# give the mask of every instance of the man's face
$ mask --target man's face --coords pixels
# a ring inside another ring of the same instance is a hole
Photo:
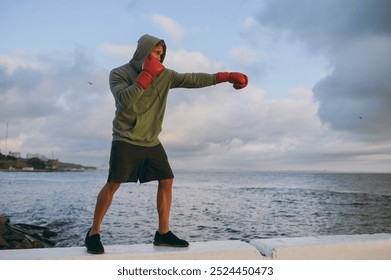
[[[160,61],[161,61],[161,57],[163,54],[163,46],[159,45],[158,45],[154,47],[151,52],[150,55],[155,58],[159,60]]]

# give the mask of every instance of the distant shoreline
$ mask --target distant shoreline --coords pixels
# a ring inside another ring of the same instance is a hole
[[[0,169],[0,172],[9,172],[28,173],[44,173],[63,172],[80,172],[96,170],[96,168],[87,168],[85,169],[67,169],[57,170],[39,169],[31,170],[13,169]]]

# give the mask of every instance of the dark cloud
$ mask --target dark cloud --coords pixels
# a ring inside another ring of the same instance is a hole
[[[68,111],[73,108],[79,108],[82,106],[92,106],[91,99],[96,89],[107,88],[107,78],[101,79],[104,74],[86,54],[79,50],[75,50],[70,56],[61,59],[50,55],[40,55],[29,58],[30,62],[25,65],[16,65],[13,69],[4,65],[0,66],[0,98],[1,104],[0,119],[28,119],[49,116],[55,113],[58,114],[63,111]],[[94,87],[87,83],[90,79],[94,81]]]
[[[333,70],[330,75],[319,81],[313,89],[315,97],[319,102],[319,116],[322,122],[327,123],[334,129],[344,131],[366,140],[383,140],[391,137],[391,109],[391,82],[387,76],[391,73],[391,18],[389,14],[391,7],[391,2],[386,0],[354,0],[340,1],[336,0],[318,1],[301,0],[297,1],[279,0],[269,2],[257,17],[262,24],[268,27],[287,31],[290,38],[305,42],[310,50],[324,55],[328,57]]]
[[[92,158],[97,154],[97,147],[106,147],[111,134],[110,120],[113,115],[114,106],[108,87],[108,70],[97,66],[94,61],[82,50],[76,50],[72,53],[61,57],[54,55],[29,55],[28,58],[22,57],[15,59],[4,60],[3,64],[0,68],[0,123],[9,125],[9,148],[22,152],[39,153],[48,156],[53,152],[63,160],[76,160],[76,154],[81,157],[90,153]]]
[[[292,36],[306,41],[310,47],[318,49],[343,46],[349,40],[360,38],[364,35],[389,35],[391,31],[391,23],[389,12],[391,9],[391,2],[387,0],[347,0],[343,1],[335,0],[322,0],[318,1],[304,0],[291,1],[287,0],[269,1],[263,10],[259,13],[258,18],[262,24],[271,27],[285,29],[292,31]]]
[[[313,89],[317,99],[320,101],[319,112],[320,119],[331,124],[333,128],[340,130],[348,131],[358,134],[362,137],[371,140],[377,139],[384,140],[391,136],[391,95],[391,80],[387,77],[391,70],[391,39],[387,42],[383,40],[377,43],[375,38],[362,44],[358,43],[346,49],[338,59],[335,64],[335,68],[332,74],[319,81]]]
[[[47,98],[41,98],[36,94],[39,92],[39,88],[43,81],[43,72],[37,69],[26,67],[17,67],[11,74],[4,66],[0,68],[0,101],[1,105],[0,118],[4,120],[17,118],[19,119],[40,117],[41,116],[50,115],[56,109],[49,103],[51,100]]]

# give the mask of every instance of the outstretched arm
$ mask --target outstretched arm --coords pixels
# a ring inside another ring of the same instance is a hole
[[[236,89],[241,89],[247,86],[248,82],[247,76],[241,73],[235,72],[219,72],[215,74],[199,73],[178,73],[173,71],[173,77],[172,81],[171,88],[199,88],[214,85],[218,83],[227,82],[233,83],[233,87]]]

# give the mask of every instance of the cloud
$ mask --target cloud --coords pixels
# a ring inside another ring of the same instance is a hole
[[[51,114],[56,108],[52,106],[53,96],[48,94],[37,98],[37,94],[41,91],[43,84],[43,79],[44,75],[40,69],[24,66],[18,67],[14,64],[9,67],[2,65],[0,67],[0,102],[2,106],[2,110],[0,112],[0,117],[3,121],[9,118],[27,119]]]
[[[241,23],[238,30],[238,33],[242,38],[251,43],[252,46],[257,46],[261,45],[265,38],[272,38],[273,36],[273,32],[270,32],[270,30],[261,24],[257,17],[251,16],[249,16],[244,19]]]
[[[169,68],[175,69],[175,71],[180,72],[202,72],[211,73],[219,71],[225,67],[223,63],[212,60],[203,53],[198,51],[177,50],[173,50],[169,49],[166,56],[165,61],[165,65]]]
[[[94,144],[97,139],[109,142],[111,130],[110,123],[106,120],[112,118],[114,109],[113,101],[108,89],[108,71],[97,66],[92,59],[85,54],[83,50],[75,50],[74,52],[61,58],[47,54],[18,56],[0,60],[0,101],[1,105],[0,116],[1,124],[9,123],[8,150],[17,151],[25,153],[41,153],[46,156],[50,156],[53,152],[63,160],[78,160],[79,154],[74,151],[86,151],[97,148]],[[1,148],[5,147],[4,141],[2,137]]]
[[[136,49],[136,45],[132,46],[126,45],[118,45],[105,43],[99,46],[99,50],[106,55],[123,59],[124,58],[130,60],[130,59],[133,55],[133,54]]]
[[[333,128],[349,132],[368,140],[386,140],[390,138],[391,134],[391,112],[389,109],[391,105],[391,82],[387,76],[387,73],[391,73],[391,64],[386,57],[391,57],[391,36],[389,39],[381,38],[366,38],[356,42],[343,50],[337,57],[332,74],[319,81],[314,88],[316,98],[320,101],[319,116],[323,121],[331,124]]]
[[[266,54],[261,51],[257,50],[250,49],[248,46],[238,46],[231,48],[230,53],[231,56],[236,63],[240,66],[249,67],[249,68],[254,67],[257,65],[261,64],[264,59],[266,58]]]
[[[342,2],[337,0],[323,0],[319,1],[301,0],[296,1],[282,0],[268,2],[258,15],[258,19],[262,25],[274,28],[291,31],[291,36],[305,41],[312,48],[316,50],[320,49],[325,50],[332,48],[335,50],[344,46],[350,40],[354,40],[363,36],[370,35],[388,36],[391,29],[391,25],[388,12],[391,7],[391,3],[386,0],[375,0],[371,1],[361,0],[347,0]]]
[[[315,97],[319,102],[319,116],[322,122],[339,131],[345,132],[347,137],[356,138],[366,141],[385,141],[391,136],[390,110],[391,102],[391,83],[387,77],[391,70],[391,64],[389,60],[391,53],[391,22],[388,12],[391,8],[391,2],[384,0],[364,1],[366,0],[330,1],[308,1],[304,0],[294,1],[278,0],[268,2],[257,17],[261,25],[277,30],[295,40],[299,40],[305,43],[309,50],[327,56],[333,68],[331,74],[319,81],[313,89]]]
[[[157,14],[153,14],[152,17],[152,22],[158,26],[160,28],[169,36],[170,36],[175,43],[179,43],[184,33],[184,29],[174,20],[168,17],[161,15]]]
[[[283,99],[269,100],[265,98],[267,92],[251,85],[243,91],[235,91],[230,84],[223,84],[207,89],[198,89],[196,95],[186,90],[178,90],[171,93],[165,120],[164,129],[161,139],[173,158],[174,164],[191,168],[204,168],[219,169],[223,168],[254,169],[267,168],[272,169],[284,168],[283,160],[287,152],[303,148],[303,144],[314,141],[313,137],[323,129],[316,115],[317,104],[313,102],[311,91],[299,88],[292,91],[289,96]],[[171,101],[179,96],[188,94],[193,98],[180,102]]]

